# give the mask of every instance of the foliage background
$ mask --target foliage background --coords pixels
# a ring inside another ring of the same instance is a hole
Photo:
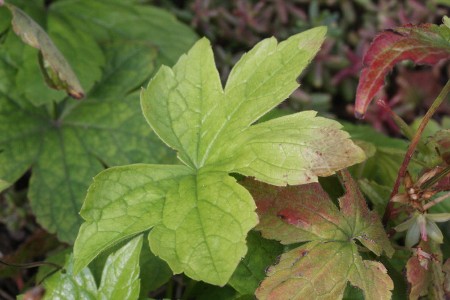
[[[151,6],[157,6],[171,12],[182,22],[194,29],[199,36],[206,36],[211,40],[222,80],[226,79],[230,69],[242,54],[260,40],[273,35],[280,39],[318,25],[327,25],[329,29],[327,40],[302,79],[302,87],[280,106],[281,110],[296,111],[314,109],[325,115],[355,123],[353,116],[353,104],[359,74],[362,67],[362,58],[371,41],[379,31],[408,23],[441,23],[442,16],[450,13],[450,2],[443,0],[419,1],[359,0],[333,1],[271,0],[262,1],[240,0],[227,1],[213,0],[194,0],[184,1],[154,0],[144,1],[128,0]],[[66,247],[53,236],[44,231],[35,220],[26,194],[29,186],[29,171],[12,188],[0,195],[0,254],[19,263],[42,260],[52,251]],[[410,123],[424,113],[449,77],[449,63],[430,67],[413,67],[408,62],[397,66],[389,78],[389,83],[383,95],[391,108]],[[35,270],[0,267],[0,298],[9,299],[34,284]],[[385,134],[396,137],[400,136],[400,131],[383,109],[373,104],[365,120],[358,123],[367,123]],[[186,286],[186,278],[177,275],[171,282],[155,291],[153,295],[165,295],[178,297]],[[216,288],[205,284],[196,285],[192,293],[201,296],[210,297]],[[437,112],[437,122],[450,113],[448,102]],[[233,294],[234,290],[228,287],[221,290],[220,295],[226,298],[227,293]],[[0,31],[7,27],[0,18]],[[33,16],[38,20],[43,18],[38,11]],[[167,272],[166,266],[161,266],[162,273]],[[57,1],[44,1],[48,5]]]

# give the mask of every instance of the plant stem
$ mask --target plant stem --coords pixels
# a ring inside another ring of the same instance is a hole
[[[387,112],[392,118],[395,123],[400,129],[405,137],[412,141],[414,137],[414,132],[410,126],[397,114],[391,109],[384,99],[381,99],[377,101],[377,105]],[[423,142],[419,140],[418,144],[417,146],[422,153],[427,153],[431,152],[429,150]]]
[[[386,224],[391,218],[392,211],[394,203],[390,200],[398,193],[399,187],[405,175],[410,161],[420,140],[422,134],[426,126],[433,115],[445,99],[450,91],[450,80],[448,80],[446,84],[441,91],[423,118],[408,148],[405,156],[401,166],[390,197],[385,213],[383,217],[383,223]]]
[[[27,269],[28,268],[34,268],[46,265],[53,267],[58,270],[63,268],[59,265],[51,262],[44,262],[46,261],[40,262],[36,262],[23,264],[19,264],[9,263],[5,261],[1,260],[0,259],[0,264],[2,264],[10,267],[23,268]]]

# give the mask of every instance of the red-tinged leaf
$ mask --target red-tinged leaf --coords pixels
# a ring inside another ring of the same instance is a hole
[[[444,289],[445,285],[444,280],[444,273],[446,269],[442,265],[442,254],[438,244],[426,242],[422,241],[416,249],[414,253],[408,261],[406,265],[406,276],[409,286],[409,300],[416,300],[423,296],[428,296],[429,299],[444,299]]]
[[[393,287],[393,282],[387,274],[385,267],[380,263],[372,261],[363,260],[357,251],[357,247],[354,243],[332,242],[324,243],[316,241],[308,243],[282,255],[278,264],[269,268],[266,279],[262,283],[255,293],[258,299],[284,300],[318,299],[328,299],[333,300],[342,298],[348,281],[353,285],[363,290],[366,299],[381,300],[391,298],[391,291]]]
[[[318,183],[297,186],[275,187],[247,179],[244,183],[256,201],[260,222],[256,229],[261,231],[264,237],[279,240],[285,244],[301,242],[309,242],[282,255],[278,264],[270,268],[265,279],[256,292],[257,298],[262,299],[341,299],[348,282],[362,290],[366,299],[390,299],[393,284],[383,265],[379,262],[363,260],[358,251],[357,240],[374,253],[380,255],[383,251],[390,257],[394,252],[377,215],[369,210],[361,193],[348,171],[341,171],[339,176],[346,193],[339,199],[340,211]]]
[[[257,228],[262,234],[266,238],[279,240],[283,244],[318,240],[327,241],[331,240],[347,241],[351,239],[357,239],[370,250],[378,255],[384,250],[389,257],[394,253],[377,214],[368,210],[366,203],[356,183],[347,171],[341,171],[339,176],[346,191],[345,195],[339,199],[341,211],[333,204],[328,195],[317,182],[299,186],[275,187],[262,183],[250,180],[243,183],[252,194],[257,203],[257,212],[260,217],[260,222]]]
[[[408,261],[406,267],[406,275],[408,282],[410,286],[410,292],[409,296],[411,300],[415,300],[422,296],[428,295],[428,287],[431,281],[430,274],[425,268],[420,265],[420,261],[416,256],[412,256]]]
[[[364,198],[357,184],[353,179],[348,171],[344,170],[339,173],[339,177],[346,192],[344,196],[339,199],[341,211],[347,221],[350,225],[352,232],[351,236],[361,242],[366,247],[377,255],[381,255],[383,249],[390,258],[394,252],[378,216],[375,212],[370,212]]]
[[[265,238],[278,240],[284,244],[288,244],[319,239],[336,238],[343,240],[347,239],[346,235],[340,230],[340,225],[345,223],[337,208],[330,200],[328,196],[318,183],[314,183],[297,186],[277,187],[248,179],[244,183],[251,193],[256,201],[257,207],[257,212],[260,217],[260,222],[257,228]]]
[[[361,73],[356,95],[355,111],[355,115],[358,119],[363,117],[370,102],[383,85],[385,76],[394,66],[397,63],[404,60],[410,60],[417,64],[426,64],[430,65],[435,64],[441,60],[450,58],[450,45],[449,41],[450,33],[450,28],[443,25],[439,26],[431,24],[424,24],[422,25],[407,25],[390,30],[387,30],[376,36],[363,59],[364,68]]]

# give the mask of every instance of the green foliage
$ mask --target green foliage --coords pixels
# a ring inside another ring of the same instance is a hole
[[[44,299],[96,299],[120,299],[129,300],[138,299],[140,286],[139,273],[139,258],[143,239],[140,235],[129,242],[113,254],[109,256],[103,270],[100,284],[98,289],[94,277],[88,268],[84,269],[75,276],[73,272],[73,257],[69,256],[63,270],[57,272],[45,281],[45,288],[46,290]]]
[[[45,15],[43,3],[26,6],[31,15],[40,14],[40,22],[45,25],[50,37],[72,66],[86,92],[86,99],[80,102],[67,98],[64,93],[52,90],[44,84],[40,72],[36,49],[23,45],[11,30],[7,32],[4,41],[0,46],[0,161],[0,188],[4,189],[12,184],[31,167],[32,173],[28,195],[38,222],[51,232],[56,232],[62,241],[73,242],[81,222],[78,213],[91,178],[106,166],[120,165],[136,162],[172,162],[172,154],[165,149],[141,118],[137,89],[146,81],[161,62],[172,63],[193,42],[194,34],[168,14],[152,7],[128,4],[118,1],[62,1],[51,4]],[[135,30],[138,23],[143,30]],[[4,13],[6,9],[0,7],[0,12]]]
[[[39,55],[39,62],[46,80],[50,87],[57,89],[64,89],[68,94],[77,99],[84,98],[84,92],[77,78],[72,69],[61,53],[43,29],[32,19],[20,9],[15,6],[7,3],[6,6],[11,11],[12,17],[12,26],[17,35],[27,44],[40,50]]]
[[[318,27],[293,36],[279,44],[275,38],[265,39],[238,60],[230,57],[215,42],[219,71],[223,60],[237,64],[219,75],[209,40],[202,38],[185,54],[196,35],[168,14],[137,0],[58,0],[52,1],[0,0],[0,192],[0,205],[7,207],[0,221],[14,219],[17,225],[35,214],[39,223],[61,240],[72,243],[79,228],[73,254],[46,233],[33,234],[18,250],[1,258],[2,268],[33,266],[26,261],[56,249],[36,276],[43,284],[23,294],[23,300],[46,291],[43,299],[147,299],[151,297],[210,299],[307,299],[418,299],[423,296],[439,300],[450,294],[450,266],[447,228],[436,223],[447,222],[450,193],[449,118],[429,119],[439,108],[446,113],[445,100],[450,90],[450,80],[422,119],[413,114],[405,123],[398,114],[421,110],[416,103],[409,108],[395,106],[415,102],[419,89],[396,75],[397,87],[393,85],[385,103],[366,112],[367,120],[379,129],[385,125],[395,133],[404,133],[411,143],[381,134],[367,126],[345,124],[346,133],[338,122],[316,116],[316,111],[297,112],[299,107],[321,107],[333,97],[319,87],[336,91],[342,86],[344,90],[333,98],[352,97],[347,78],[361,76],[354,112],[361,117],[378,89],[382,87],[386,73],[401,59],[430,65],[449,57],[449,19],[444,17],[444,25],[408,25],[381,33],[371,44],[361,73],[358,56],[368,41],[360,41],[349,26],[330,26],[330,36],[354,39],[349,48],[332,40],[325,44],[313,69],[302,81],[314,85],[297,92],[298,77],[319,50],[325,38],[325,28]],[[273,26],[300,17],[301,21],[281,35],[315,24],[334,24],[341,9],[347,22],[355,19],[354,12],[375,9],[370,1],[346,1],[333,6],[332,14],[318,0],[307,4],[283,2],[256,4],[242,0],[236,8],[239,16],[228,15],[220,25],[226,36],[231,24],[250,25],[252,39],[277,16]],[[192,24],[205,24],[214,14],[222,18],[234,4],[225,5],[215,12],[208,10],[209,2],[195,3]],[[81,210],[82,226],[77,213],[89,183],[97,172]],[[20,270],[8,269],[2,277],[20,276]],[[238,39],[253,44],[246,28]],[[65,267],[52,276],[54,262]],[[26,196],[30,197],[33,215],[26,208]],[[280,105],[294,91],[291,103]],[[433,99],[421,94],[424,105]],[[338,175],[320,179],[346,167]],[[77,103],[68,96],[86,99]],[[181,163],[175,165],[175,150]],[[385,20],[396,23],[391,14]],[[346,54],[333,57],[336,50]],[[151,78],[147,88],[138,90]],[[408,16],[408,3],[403,14]],[[308,6],[308,14],[301,13]]]
[[[157,165],[133,165],[108,169],[96,176],[80,213],[86,221],[82,226],[74,247],[75,271],[79,271],[101,252],[116,243],[136,234],[153,228],[149,235],[150,249],[167,262],[175,273],[185,272],[190,278],[224,286],[247,251],[245,240],[247,232],[258,223],[252,196],[227,173],[240,173],[277,185],[296,184],[317,181],[317,176],[325,176],[364,159],[364,153],[353,144],[337,122],[316,117],[314,112],[304,112],[253,125],[255,121],[287,97],[298,85],[295,79],[319,49],[325,34],[325,29],[320,27],[296,35],[279,44],[273,38],[262,41],[241,59],[232,70],[225,89],[222,89],[209,42],[205,39],[198,41],[187,55],[183,55],[173,68],[162,66],[141,95],[141,104],[145,117],[158,136],[168,145],[178,151],[178,157],[185,164],[181,166]],[[340,145],[339,149],[332,148],[336,143]]]
[[[256,289],[264,278],[267,266],[273,264],[277,256],[281,255],[283,248],[278,242],[262,238],[259,233],[252,231],[248,235],[247,240],[248,252],[245,258],[240,262],[228,283],[230,285],[242,295],[253,295]]]

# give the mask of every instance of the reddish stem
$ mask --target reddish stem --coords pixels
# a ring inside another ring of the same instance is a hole
[[[449,80],[439,94],[423,118],[408,148],[405,156],[397,176],[385,213],[383,217],[383,223],[386,224],[392,218],[393,208],[394,202],[391,201],[394,196],[398,193],[399,188],[402,181],[405,176],[408,166],[418,144],[420,140],[422,134],[425,128],[432,116],[436,111],[445,99],[450,91],[450,80]]]

